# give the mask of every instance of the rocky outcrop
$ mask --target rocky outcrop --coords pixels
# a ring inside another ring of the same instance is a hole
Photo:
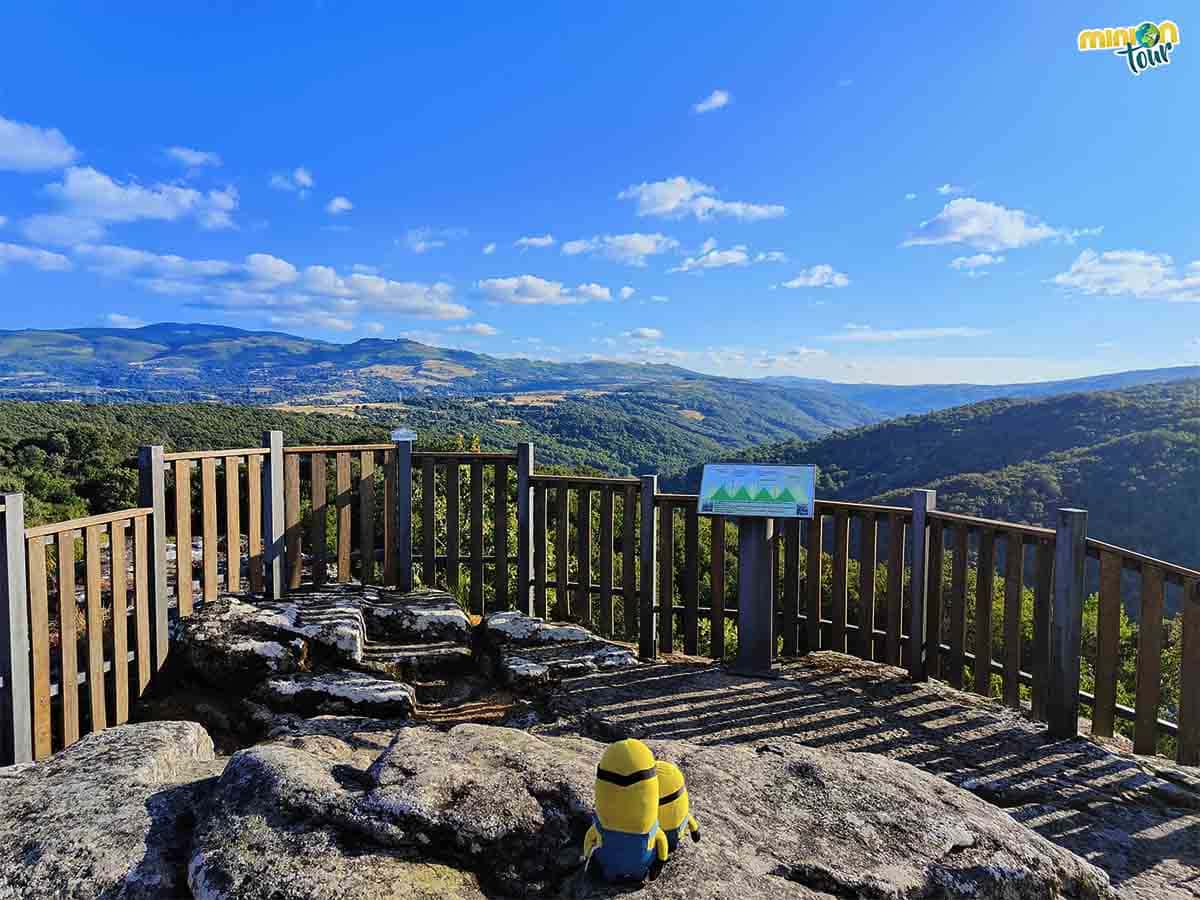
[[[489,615],[483,625],[480,643],[480,656],[484,669],[506,686],[522,692],[540,692],[566,679],[597,672],[634,666],[638,663],[636,655],[629,646],[597,638],[592,632],[578,625],[551,623],[513,611]]]
[[[401,595],[373,588],[364,588],[362,609],[372,636],[382,641],[398,643],[427,643],[446,642],[469,643],[472,629],[470,619],[452,595],[444,591],[428,590]]]
[[[577,855],[590,816],[595,765],[603,746],[583,737],[540,737],[512,729],[466,724],[444,732],[418,726],[388,732],[362,720],[314,719],[232,758],[218,784],[209,814],[197,831],[188,877],[197,897],[334,897],[612,896],[611,888],[582,881]],[[650,898],[972,897],[977,899],[1106,898],[1113,896],[1105,874],[1014,822],[1007,814],[931,775],[876,755],[831,753],[798,746],[701,746],[681,741],[657,741],[651,748],[682,766],[705,839],[679,849],[658,880],[640,892]]]
[[[0,769],[0,898],[162,898],[186,892],[184,877],[194,815],[212,789],[223,765],[215,759],[212,742],[201,726],[189,722],[159,722],[116,727],[88,736],[47,761],[35,765]]]
[[[408,684],[348,670],[338,670],[330,672],[293,674],[269,678],[256,690],[257,698],[276,711],[314,716],[346,714],[359,715],[385,719],[410,717],[416,708],[415,691]]]
[[[215,687],[228,687],[232,685],[251,685],[271,675],[298,671],[307,665],[307,644],[295,633],[296,608],[291,604],[255,605],[230,597],[207,603],[193,614],[172,624],[171,664],[176,671],[196,678]]]

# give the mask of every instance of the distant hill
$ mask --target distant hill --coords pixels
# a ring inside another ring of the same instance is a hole
[[[992,400],[920,416],[911,416],[811,441],[791,441],[747,449],[724,458],[775,463],[815,463],[819,468],[818,495],[839,499],[868,500],[905,504],[913,487],[935,488],[941,508],[1007,520],[1050,525],[1056,508],[1068,505],[1088,508],[1090,535],[1185,565],[1200,567],[1200,380],[1030,400]],[[699,481],[700,465],[672,481],[672,486],[696,490]]]

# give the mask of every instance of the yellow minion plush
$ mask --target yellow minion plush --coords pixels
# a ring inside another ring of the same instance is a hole
[[[605,751],[598,766],[595,787],[595,816],[585,838],[583,851],[587,870],[610,882],[654,880],[669,856],[667,837],[659,827],[659,791],[657,770],[653,753],[644,743],[633,738],[612,743]]]
[[[672,763],[660,760],[656,763],[659,789],[659,827],[666,835],[670,852],[674,852],[685,829],[689,832],[694,842],[700,842],[700,825],[690,813],[689,800],[684,777],[682,771]]]

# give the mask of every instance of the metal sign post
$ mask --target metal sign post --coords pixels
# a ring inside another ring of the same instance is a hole
[[[775,671],[776,647],[775,609],[776,557],[773,539],[776,518],[812,518],[815,502],[815,466],[773,466],[730,464],[705,465],[700,493],[699,512],[703,515],[723,515],[736,517],[739,532],[738,555],[738,651],[730,671],[735,674],[760,677],[772,675]]]

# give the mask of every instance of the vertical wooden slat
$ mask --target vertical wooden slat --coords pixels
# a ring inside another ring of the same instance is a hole
[[[201,461],[202,489],[203,582],[203,599],[207,602],[214,601],[219,594],[219,558],[216,475],[216,458],[206,458]]]
[[[376,573],[375,542],[375,483],[376,461],[374,450],[365,450],[360,452],[360,470],[359,491],[361,580],[363,584],[377,584]]]
[[[684,608],[683,619],[684,641],[684,652],[689,655],[698,654],[699,628],[699,577],[698,573],[699,539],[698,510],[696,504],[690,503],[684,507],[685,538],[684,543]]]
[[[177,603],[178,614],[182,617],[190,616],[193,606],[192,524],[191,515],[191,463],[187,460],[176,460],[174,470],[175,480],[175,511]]]
[[[992,616],[995,570],[995,532],[991,528],[980,531],[974,627],[975,637],[974,691],[989,697],[991,686],[992,634]]]
[[[107,727],[104,666],[104,637],[102,595],[101,526],[92,526],[85,529],[85,563],[87,670],[87,682],[90,704],[92,731],[99,731]]]
[[[495,585],[497,609],[504,610],[509,608],[508,512],[509,506],[508,484],[509,480],[509,465],[504,462],[497,462],[495,469],[495,544],[496,556]]]
[[[427,588],[436,584],[436,474],[434,466],[435,461],[433,457],[426,457],[422,462],[422,581]]]
[[[60,695],[62,703],[64,746],[68,746],[78,740],[80,735],[78,674],[78,606],[76,598],[75,559],[75,543],[73,532],[61,532],[57,536],[60,638]]]
[[[1007,532],[1006,541],[1004,619],[1004,641],[1005,647],[1004,670],[1004,704],[1015,709],[1020,707],[1020,671],[1022,626],[1021,619],[1023,588],[1023,537],[1018,531]]]
[[[547,598],[546,594],[547,576],[547,506],[546,487],[544,483],[538,482],[533,486],[533,521],[534,533],[533,540],[534,562],[534,615],[543,618],[547,617]]]
[[[954,529],[955,541],[952,558],[952,577],[949,614],[950,622],[949,643],[950,647],[948,681],[954,688],[962,688],[964,682],[965,650],[967,616],[967,570],[969,559],[969,530],[965,524],[960,524]]]
[[[1032,705],[1033,716],[1044,721],[1047,680],[1049,676],[1050,652],[1050,621],[1052,601],[1054,549],[1053,541],[1043,539],[1038,542],[1036,553],[1036,573],[1034,589],[1033,656],[1031,672],[1033,676]]]
[[[599,535],[600,570],[599,575],[600,582],[599,601],[600,605],[599,616],[600,631],[606,637],[614,637],[613,624],[614,617],[613,604],[613,561],[614,551],[613,506],[613,495],[614,491],[612,487],[600,488]]]
[[[710,562],[710,583],[711,597],[710,606],[711,656],[716,659],[723,659],[725,654],[725,519],[721,516],[709,516],[711,553]],[[797,630],[799,623],[794,623],[793,631]],[[798,589],[793,600],[798,602]]]
[[[149,544],[147,519],[140,518],[134,520],[135,612],[136,655],[137,673],[137,695],[140,696],[148,684],[151,672],[149,608]]]
[[[45,544],[44,537],[34,537],[27,542],[28,583],[30,614],[33,706],[32,706],[34,759],[39,761],[52,753],[52,738],[50,698],[50,659],[49,604]]]
[[[383,521],[383,580],[385,585],[394,588],[398,586],[399,577],[396,541],[397,490],[397,453],[393,448],[383,452],[384,486]],[[457,590],[457,569],[455,569],[455,579],[450,590]],[[455,485],[457,486],[458,467],[454,464]],[[457,513],[454,520],[455,534],[457,534]],[[455,494],[455,509],[457,512],[457,494]]]
[[[1164,572],[1155,566],[1143,565],[1141,607],[1139,613],[1137,648],[1134,753],[1147,755],[1155,753],[1157,744],[1157,722],[1161,688],[1161,657],[1163,630],[1162,623],[1164,599]]]
[[[584,484],[579,486],[577,494],[577,524],[576,528],[577,540],[578,594],[575,612],[586,626],[593,622],[591,603],[592,586],[591,567],[591,489]]]
[[[642,475],[640,479],[639,541],[640,545],[639,612],[639,633],[638,638],[639,658],[647,661],[657,656],[655,611],[657,607],[657,530],[656,507],[658,477],[654,475]]]
[[[287,547],[287,533],[285,515],[285,459],[284,435],[281,430],[271,430],[262,434],[262,445],[266,452],[266,462],[261,488],[264,549],[263,559],[266,587],[265,597],[272,600],[281,600],[286,593],[288,577],[286,565]]]
[[[806,603],[806,652],[813,652],[821,649],[822,589],[821,585],[823,546],[823,521],[820,509],[816,507],[814,514],[807,527]]]
[[[264,574],[262,533],[263,525],[262,494],[262,457],[258,455],[247,456],[247,508],[248,568],[251,591],[257,594],[264,590]]]
[[[1194,579],[1184,583],[1183,595],[1181,649],[1180,696],[1177,742],[1177,760],[1181,765],[1200,766],[1200,580]]]
[[[284,456],[285,520],[287,580],[288,589],[295,589],[301,586],[303,578],[303,562],[301,524],[302,520],[301,497],[300,454],[292,453]]]
[[[660,601],[659,624],[659,651],[665,653],[673,652],[674,642],[674,571],[675,567],[674,552],[674,508],[670,502],[662,502],[659,507],[659,565],[660,569],[659,582]]]
[[[1110,737],[1114,734],[1117,683],[1119,670],[1122,560],[1118,553],[1102,552],[1100,562],[1100,581],[1097,618],[1097,647],[1092,725],[1093,734]]]
[[[411,591],[413,584],[412,544],[413,494],[412,461],[413,441],[405,438],[411,436],[411,432],[398,431],[393,433],[395,460],[395,490],[393,494],[395,501],[394,523],[396,530],[394,549],[396,554],[397,588],[403,592]]]
[[[146,662],[158,669],[165,663],[169,648],[168,622],[169,618],[169,594],[167,574],[167,552],[166,475],[165,448],[158,444],[139,448],[139,478],[138,499],[139,507],[150,508],[152,517],[148,523],[149,539],[148,555],[151,567],[147,572],[147,587],[150,616],[150,628],[154,636],[154,660]]]
[[[328,485],[327,458],[324,453],[313,453],[310,460],[311,476],[311,507],[310,536],[312,563],[312,576],[314,585],[322,585],[327,581],[328,573],[327,563],[328,551],[327,543]]]
[[[800,519],[785,519],[783,526],[784,558],[784,571],[782,608],[782,651],[784,656],[793,656],[797,654],[799,646],[799,620],[800,586],[799,563]]]
[[[227,586],[229,592],[234,593],[241,591],[241,526],[240,475],[241,457],[232,456],[224,459],[224,467],[226,507],[226,540]]]
[[[834,519],[834,563],[832,577],[832,649],[838,652],[845,653],[847,649],[846,633],[848,598],[849,518],[845,509],[837,509]]]
[[[939,678],[943,669],[940,652],[943,618],[944,525],[941,520],[929,519],[926,614],[926,672],[930,676]]]
[[[129,705],[128,622],[128,592],[126,534],[127,521],[117,521],[109,525],[109,538],[111,569],[111,581],[112,659],[114,714],[114,724],[121,725],[128,721]]]
[[[483,558],[483,466],[481,460],[476,459],[471,461],[470,488],[470,556],[469,565],[471,574],[470,597],[472,612],[483,613],[483,575],[484,571]]]
[[[900,513],[890,513],[888,523],[888,576],[886,606],[887,612],[885,651],[885,660],[889,665],[901,666],[901,651],[903,600],[905,533],[906,526]]]
[[[457,596],[460,582],[460,463],[456,460],[449,463],[446,468],[446,581],[449,591]]]
[[[568,586],[569,576],[569,488],[567,483],[561,481],[556,488],[555,505],[556,514],[555,539],[556,572],[555,583],[555,616],[559,618],[570,618],[572,603]]]
[[[623,492],[622,519],[622,544],[621,548],[622,566],[622,598],[623,622],[626,640],[635,641],[638,635],[639,605],[637,601],[635,549],[636,545],[635,532],[637,513],[636,489],[631,485],[626,485]]]
[[[862,659],[875,659],[874,642],[876,595],[875,584],[875,571],[877,559],[877,521],[874,512],[865,512],[860,519],[859,564],[859,639],[857,653]]]
[[[351,517],[352,493],[352,484],[351,457],[349,452],[337,452],[335,458],[335,502],[337,526],[337,582],[348,583],[351,579],[352,521]]]
[[[525,615],[532,615],[534,606],[533,589],[533,557],[532,540],[533,536],[531,479],[534,465],[533,444],[529,442],[520,442],[517,447],[516,501],[517,550],[515,609]]]

